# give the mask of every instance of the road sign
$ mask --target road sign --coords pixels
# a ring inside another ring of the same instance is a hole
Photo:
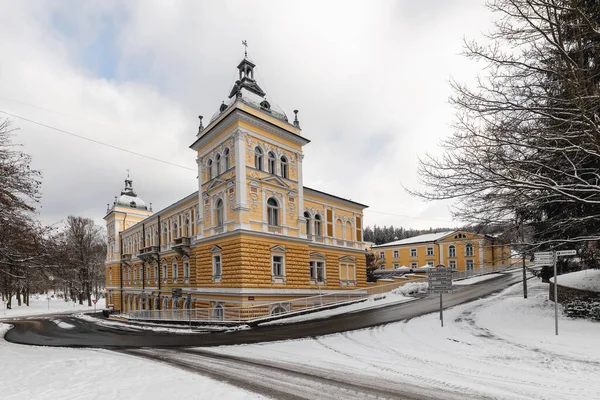
[[[94,305],[95,304],[97,303],[97,299],[93,299],[92,301]]]
[[[562,251],[557,251],[556,254],[557,256],[561,256],[576,255],[576,250],[560,250]]]
[[[553,257],[553,252],[549,251],[551,252],[538,252],[534,253],[534,257],[536,258],[549,257]]]

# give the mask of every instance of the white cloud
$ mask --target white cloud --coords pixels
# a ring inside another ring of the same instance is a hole
[[[248,39],[250,55],[257,65],[258,80],[270,99],[291,114],[298,107],[304,135],[313,142],[305,147],[304,184],[370,205],[365,224],[425,227],[451,224],[449,214],[436,207],[435,218],[423,211],[431,207],[408,195],[402,187],[416,186],[416,155],[435,150],[437,140],[448,133],[453,113],[447,103],[450,75],[468,80],[478,69],[460,56],[462,36],[476,36],[488,26],[487,10],[471,1],[375,2],[156,2],[141,1],[117,2],[3,2],[0,20],[0,45],[11,59],[0,66],[0,109],[83,135],[193,168],[195,155],[187,147],[194,139],[199,113],[208,119],[227,95],[236,77],[235,67],[242,54],[241,39]],[[166,206],[196,189],[195,173],[123,153],[14,119],[21,130],[18,137],[44,174],[43,218],[48,224],[73,213],[99,219],[113,196],[119,193],[126,168],[130,168],[138,193],[157,208]],[[89,50],[105,27],[108,18],[114,31],[114,76],[98,76],[98,67],[89,67]],[[56,24],[67,21],[68,29]]]

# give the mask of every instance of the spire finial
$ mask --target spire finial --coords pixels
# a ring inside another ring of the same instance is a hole
[[[293,125],[299,128],[300,128],[300,126],[298,118],[298,110],[294,110],[295,118],[293,122]]]
[[[200,122],[199,123],[199,127],[198,134],[199,134],[204,130],[203,121],[202,123],[203,117],[204,116],[200,115],[198,117]]]
[[[125,170],[127,171],[127,179],[130,179],[130,173],[129,169]]]
[[[245,57],[247,57],[247,46],[248,48],[247,40],[242,40],[242,43],[245,47]]]

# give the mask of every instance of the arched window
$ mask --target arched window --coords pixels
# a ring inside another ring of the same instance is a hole
[[[255,150],[255,168],[259,170],[262,170],[263,168],[263,152],[261,148],[260,147],[256,147]]]
[[[304,212],[304,216],[306,220],[306,233],[307,235],[311,235],[311,230],[312,232],[311,226],[310,213],[308,212]]]
[[[465,245],[465,256],[469,257],[470,256],[474,256],[474,250],[473,245],[469,243]]]
[[[229,148],[225,148],[224,151],[224,156],[225,166],[224,170],[226,171],[229,170],[231,165],[230,160],[230,152]]]
[[[456,257],[456,247],[454,245],[450,245],[448,249],[448,257]]]
[[[353,234],[352,224],[349,222],[351,221],[347,221],[345,225],[344,238],[347,240],[353,240]]]
[[[317,236],[322,236],[321,217],[319,214],[316,214],[314,218],[314,234]]]
[[[175,221],[175,223],[173,223],[173,239],[178,238],[179,236],[178,229],[178,225]]]
[[[213,179],[214,176],[213,171],[213,163],[212,159],[209,159],[207,163],[207,168],[209,172],[209,179]]]
[[[221,158],[220,154],[217,154],[215,160],[215,164],[216,172],[215,176],[219,176],[221,172]]]
[[[183,236],[188,237],[190,232],[188,231],[190,231],[189,227],[190,221],[188,218],[185,218],[183,226]]]
[[[223,205],[223,201],[220,199],[218,199],[215,205],[215,218],[216,226],[220,227],[223,226],[224,220],[223,210],[224,211]]]
[[[288,161],[286,157],[284,156],[283,155],[280,159],[280,163],[281,177],[288,179]]]
[[[169,298],[165,297],[163,299],[163,304],[162,308],[163,310],[167,310],[168,308],[168,299]]]
[[[268,155],[268,172],[272,174],[275,174],[276,170],[276,165],[275,156],[273,152],[269,152]]]
[[[162,282],[165,283],[167,282],[168,278],[168,269],[167,264],[163,264],[162,267]]]
[[[343,239],[343,228],[344,226],[341,220],[342,219],[337,219],[335,225],[335,237],[339,239]]]
[[[279,305],[278,305],[271,310],[271,315],[277,315],[286,313],[287,311],[283,306]]]
[[[224,318],[224,312],[223,305],[219,304],[217,304],[213,309],[212,313],[213,319],[220,321],[222,321]]]
[[[279,226],[279,206],[277,201],[275,198],[272,197],[267,200],[268,219],[268,224],[272,226]]]

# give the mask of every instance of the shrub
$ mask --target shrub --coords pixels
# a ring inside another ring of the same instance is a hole
[[[568,317],[575,318],[582,318],[600,321],[600,301],[592,300],[574,300],[564,305],[564,312]]]

